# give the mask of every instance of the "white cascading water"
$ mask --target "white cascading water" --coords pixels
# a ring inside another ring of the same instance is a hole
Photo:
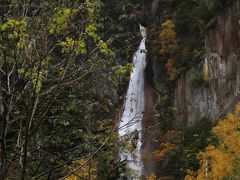
[[[143,167],[141,155],[142,135],[142,122],[144,110],[144,71],[146,64],[146,51],[145,42],[147,34],[146,28],[140,25],[140,31],[142,35],[142,39],[140,45],[138,49],[135,53],[133,57],[133,68],[131,73],[129,85],[125,102],[122,116],[119,124],[119,128],[118,132],[120,139],[128,144],[128,148],[123,149],[125,150],[120,150],[120,156],[121,160],[125,160],[127,164],[128,168],[131,172],[131,175],[128,174],[129,179],[138,179],[141,175],[142,169]]]

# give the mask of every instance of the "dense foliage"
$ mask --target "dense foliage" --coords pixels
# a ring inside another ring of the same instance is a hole
[[[239,130],[240,124],[240,103],[236,107],[236,108],[234,113],[230,113],[213,128],[213,133],[216,137],[216,141],[214,143],[210,144],[202,151],[198,154],[198,158],[200,165],[200,169],[194,172],[189,170],[188,174],[185,179],[187,180],[196,179],[198,180],[206,178],[213,179],[238,179],[240,174],[239,172],[240,160],[239,162],[240,154],[240,134]]]
[[[121,43],[114,44],[119,38],[107,36],[107,32],[111,32],[120,26],[111,27],[108,25],[121,17],[126,19],[122,9],[122,3],[117,8],[117,14],[106,13],[106,8],[111,11],[110,4],[99,0],[73,1],[43,1],[1,1],[0,10],[1,17],[0,22],[0,132],[1,145],[0,154],[0,179],[7,177],[15,179],[59,179],[79,172],[79,176],[94,176],[99,173],[103,179],[115,179],[118,175],[118,168],[121,164],[118,161],[116,149],[117,144],[114,126],[114,109],[118,96],[111,96],[111,87],[118,88],[117,80],[128,72],[129,68],[123,68],[124,72],[115,73],[113,66],[118,67],[119,63],[114,60],[116,53],[119,57],[119,48],[126,49]],[[86,175],[84,169],[86,163],[96,170],[91,171]],[[115,35],[119,34],[120,30],[115,32]]]

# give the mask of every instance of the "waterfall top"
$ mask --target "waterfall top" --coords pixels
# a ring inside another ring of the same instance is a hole
[[[147,31],[145,27],[140,24],[139,23],[140,29],[140,31],[143,38],[146,38],[147,36]]]
[[[143,52],[141,51],[145,52],[146,51],[145,40],[147,36],[147,31],[145,27],[140,25],[139,23],[140,30],[142,37],[143,37],[139,47],[140,52]]]

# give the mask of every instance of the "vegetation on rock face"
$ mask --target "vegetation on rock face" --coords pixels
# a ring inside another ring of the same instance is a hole
[[[165,66],[165,73],[163,69],[161,73],[155,73],[154,80],[154,84],[158,89],[159,79],[166,81],[168,80],[173,81],[178,78],[179,74],[183,73],[190,68],[199,62],[200,58],[204,51],[203,49],[204,45],[204,38],[207,32],[208,28],[211,28],[209,23],[213,20],[216,12],[214,6],[209,2],[205,0],[194,1],[190,0],[182,1],[163,1],[159,0],[159,6],[157,10],[157,17],[152,23],[149,30],[150,32],[149,45],[150,53],[149,58],[153,61],[152,63],[161,69]]]
[[[179,77],[184,75],[189,69],[197,65],[203,60],[203,56],[205,51],[204,46],[204,39],[210,29],[215,27],[217,16],[225,11],[235,1],[207,0],[200,0],[196,1],[188,0],[178,0],[172,1],[158,0],[158,6],[154,5],[154,19],[149,23],[148,56],[149,63],[147,70],[148,74],[147,79],[155,88],[160,98],[156,102],[155,110],[156,132],[157,140],[159,145],[158,149],[154,154],[159,163],[158,166],[159,174],[154,174],[158,177],[163,177],[170,176],[176,179],[182,179],[186,176],[187,169],[192,168],[195,172],[200,166],[196,162],[197,154],[205,148],[212,137],[211,129],[212,125],[210,120],[206,119],[202,120],[191,127],[187,127],[187,122],[180,122],[184,128],[179,128],[179,123],[174,120],[173,115],[175,110],[174,106],[173,108],[175,84]],[[210,85],[206,78],[202,76],[201,72],[196,72],[192,80],[193,86],[198,87],[206,88]],[[177,143],[173,143],[165,140],[165,136],[168,136],[169,130],[176,130],[182,132],[181,141]]]
[[[192,67],[199,63],[204,53],[204,39],[209,29],[213,28],[216,23],[216,17],[230,6],[235,0],[228,1],[220,0],[200,0],[196,1],[190,0],[178,0],[170,1],[161,0],[153,2],[157,2],[158,6],[154,5],[154,17],[149,24],[149,57],[151,59],[153,66],[157,66],[161,73],[158,72],[153,68],[154,73],[153,82],[156,88],[160,90],[159,85],[162,80],[166,84],[168,80],[173,81],[177,79],[179,75],[184,73]]]

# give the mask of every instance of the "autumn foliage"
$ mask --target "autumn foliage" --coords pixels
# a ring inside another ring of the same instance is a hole
[[[238,170],[240,166],[240,160],[239,162],[240,154],[240,130],[239,132],[240,124],[240,103],[236,107],[235,112],[228,114],[226,118],[220,121],[216,127],[212,130],[218,141],[217,145],[210,144],[206,149],[198,154],[199,164],[200,162],[200,169],[196,172],[189,170],[188,175],[184,178],[187,180],[198,180],[207,179],[211,180],[228,178],[233,179],[239,179],[240,172]]]
[[[162,55],[171,54],[173,53],[174,47],[175,49],[177,45],[176,36],[175,27],[174,23],[170,20],[166,20],[162,25],[160,34],[159,36],[160,40],[161,48],[160,52]]]
[[[178,131],[171,130],[173,131],[168,131],[164,137],[164,139],[165,139],[163,143],[161,143],[158,150],[154,152],[154,158],[158,160],[160,160],[167,157],[170,153],[174,152],[179,149],[181,141],[181,138],[182,134]]]
[[[65,179],[66,180],[70,180],[87,179],[96,180],[97,178],[97,166],[96,162],[85,160],[87,159],[81,159],[77,161],[70,167],[70,172],[73,171],[74,173],[70,176]]]

